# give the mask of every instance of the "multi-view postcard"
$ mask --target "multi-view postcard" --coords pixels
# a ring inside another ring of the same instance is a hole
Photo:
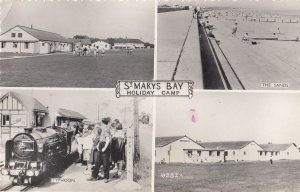
[[[157,79],[178,80],[186,79],[193,80],[197,89],[246,90],[257,90],[261,89],[266,90],[272,89],[279,90],[299,90],[300,86],[300,59],[299,55],[300,45],[300,22],[299,1],[295,0],[287,1],[252,1],[248,0],[236,1],[183,1],[176,0],[172,1],[158,1],[157,28]]]
[[[5,87],[81,87],[114,88],[117,80],[153,80],[154,71],[154,29],[155,5],[153,0],[141,1],[127,1],[123,2],[115,1],[42,1],[1,1],[1,30],[0,41],[1,45],[0,62],[0,86]]]
[[[0,191],[57,191],[148,192],[300,192],[300,0],[0,0]]]

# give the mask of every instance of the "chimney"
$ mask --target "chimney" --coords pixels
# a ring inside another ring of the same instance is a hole
[[[30,134],[32,133],[33,128],[24,128],[24,132]]]

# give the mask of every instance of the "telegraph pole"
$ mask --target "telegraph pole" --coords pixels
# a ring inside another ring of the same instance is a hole
[[[133,181],[133,166],[136,153],[136,146],[134,145],[138,144],[139,145],[139,142],[136,142],[136,138],[140,138],[135,133],[139,126],[138,107],[138,101],[137,97],[134,97],[132,103],[134,108],[133,112],[134,122],[133,126],[129,126],[127,129],[127,151],[126,158],[127,156],[126,165],[126,172],[127,170],[126,180],[124,180],[118,183],[115,187],[118,189],[126,190],[131,191],[136,189],[140,189],[141,187],[139,184]],[[139,146],[138,147],[139,150]]]

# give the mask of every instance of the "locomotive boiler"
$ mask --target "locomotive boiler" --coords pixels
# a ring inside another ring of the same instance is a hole
[[[48,171],[51,170],[51,167],[61,164],[65,160],[68,155],[68,143],[69,137],[72,137],[72,134],[68,133],[65,129],[58,127],[41,127],[39,128],[26,128],[24,133],[18,133],[13,139],[6,141],[6,148],[5,167],[1,170],[1,174],[10,176],[10,178],[13,184],[31,184]]]

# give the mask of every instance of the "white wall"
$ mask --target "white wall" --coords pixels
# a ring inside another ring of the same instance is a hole
[[[12,41],[10,42],[15,41],[38,41],[38,39],[29,34],[20,28],[18,27],[16,27],[14,28],[9,31],[8,31],[0,36],[0,41]],[[15,33],[16,35],[15,37],[11,37],[11,33]],[[22,37],[18,37],[18,33],[22,33]]]
[[[263,149],[254,142],[252,142],[248,144],[248,145],[241,149],[233,150],[225,150],[228,152],[228,156],[226,156],[226,161],[258,161],[259,159],[259,157],[258,150],[262,150]]]
[[[98,41],[93,43],[92,42],[92,47],[95,47],[95,49],[98,45],[99,48],[97,49],[103,50],[101,49],[107,50],[111,49],[111,45],[110,44],[103,41]]]
[[[185,162],[188,163],[205,163],[220,162],[224,162],[224,151],[206,151],[196,150],[192,150],[192,155],[188,155],[188,151],[191,151],[189,150],[185,150]]]
[[[155,160],[156,162],[160,162],[163,160],[168,163],[181,163],[185,162],[185,154],[183,150],[184,149],[203,149],[203,147],[202,147],[193,141],[186,137],[183,137],[183,138],[176,141],[172,143],[162,147],[156,147],[155,150]],[[170,155],[169,157],[168,152],[170,149]]]

